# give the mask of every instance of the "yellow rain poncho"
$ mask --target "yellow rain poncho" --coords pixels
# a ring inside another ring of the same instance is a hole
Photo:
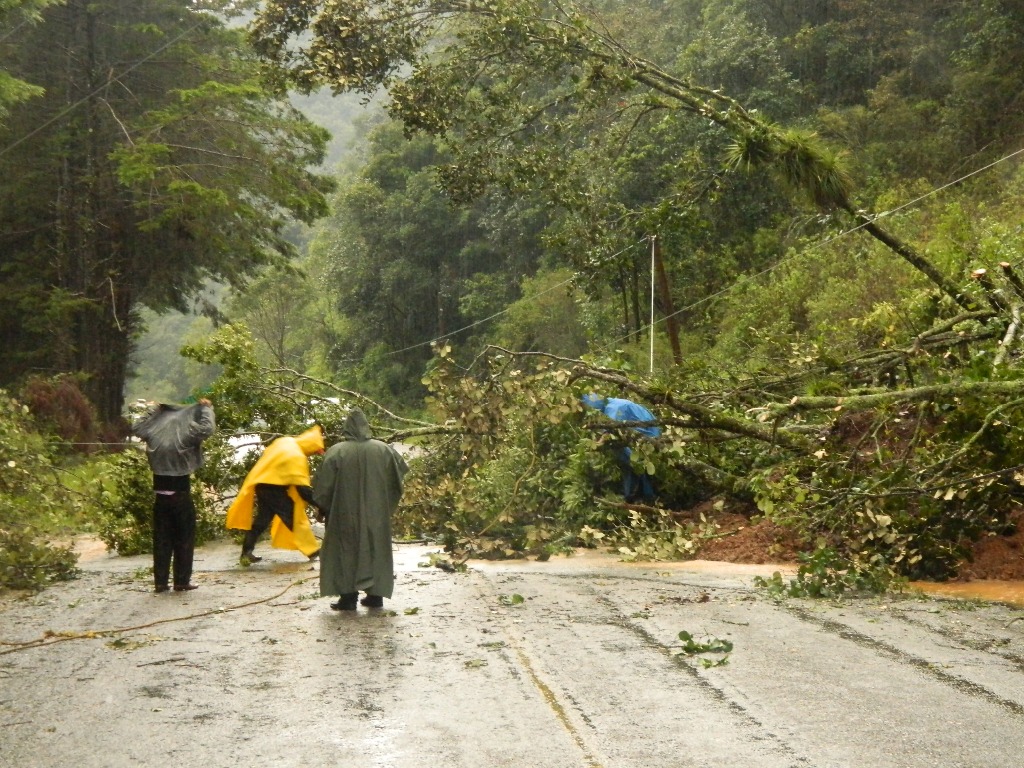
[[[308,557],[319,551],[319,543],[313,534],[308,518],[305,512],[306,502],[302,500],[295,486],[311,486],[308,456],[324,451],[324,441],[320,426],[315,426],[296,436],[283,436],[271,442],[246,477],[236,498],[228,509],[226,523],[227,529],[250,530],[252,525],[255,497],[255,486],[262,483],[285,486],[289,486],[287,495],[293,500],[293,529],[289,529],[278,517],[274,518],[271,527],[271,545],[277,548],[298,550]]]

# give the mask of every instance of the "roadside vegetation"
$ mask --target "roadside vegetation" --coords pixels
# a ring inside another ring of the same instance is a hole
[[[0,535],[0,586],[17,589],[41,589],[51,582],[73,578],[76,572],[76,558],[69,545],[71,535],[87,527],[80,482],[67,482],[66,461],[47,440],[47,433],[40,431],[28,405],[12,398],[0,389]]]

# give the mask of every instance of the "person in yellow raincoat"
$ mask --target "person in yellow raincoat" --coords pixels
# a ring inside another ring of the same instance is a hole
[[[278,548],[298,550],[313,560],[319,553],[319,544],[312,531],[305,509],[306,505],[313,503],[308,456],[324,453],[324,441],[321,428],[316,425],[296,436],[282,436],[271,442],[246,477],[236,498],[228,509],[226,523],[227,529],[247,531],[243,542],[240,562],[244,567],[263,559],[253,553],[255,544],[269,525],[271,531],[271,545]]]

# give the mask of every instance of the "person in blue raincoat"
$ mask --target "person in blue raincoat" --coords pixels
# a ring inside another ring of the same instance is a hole
[[[653,422],[657,420],[653,413],[645,407],[627,399],[602,397],[591,392],[581,398],[583,404],[599,411],[612,420],[623,422]],[[627,503],[639,500],[650,502],[656,498],[656,492],[652,476],[646,473],[638,473],[634,470],[631,460],[632,450],[623,444],[616,449],[616,459],[622,471],[623,495]],[[662,430],[655,425],[631,427],[637,432],[648,437],[659,437]]]

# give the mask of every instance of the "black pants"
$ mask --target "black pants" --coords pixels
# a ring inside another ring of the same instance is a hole
[[[281,519],[288,529],[292,530],[293,523],[294,505],[292,498],[288,494],[288,486],[284,486],[269,484],[257,484],[255,488],[256,504],[256,510],[251,528],[246,534],[243,543],[243,553],[252,553],[255,546],[261,535],[267,530],[275,516]]]
[[[190,490],[174,490],[172,495],[156,494],[153,515],[153,554],[154,582],[157,587],[167,586],[173,563],[173,585],[182,586],[189,584],[192,575],[195,543],[196,513]]]

